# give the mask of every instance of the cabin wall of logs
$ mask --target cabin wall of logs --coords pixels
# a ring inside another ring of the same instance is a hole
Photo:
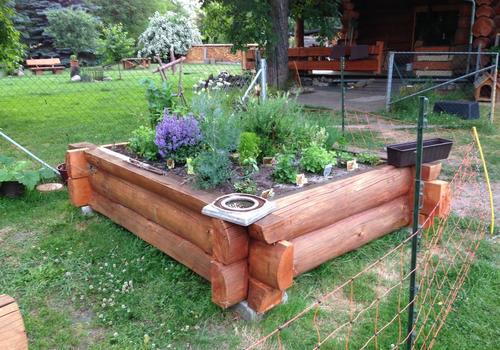
[[[204,206],[214,200],[215,196],[207,192],[194,190],[172,176],[162,176],[137,167],[127,162],[127,157],[113,151],[108,147],[84,143],[71,145],[65,158],[69,176],[68,189],[71,203],[76,207],[89,206],[189,268],[210,282],[213,302],[224,309],[244,300],[258,313],[263,313],[281,303],[286,290],[292,286],[295,277],[320,265],[329,260],[356,249],[373,240],[410,224],[413,180],[414,172],[412,168],[396,168],[386,165],[336,181],[276,199],[278,210],[248,227],[244,227],[204,216],[201,211]],[[450,195],[447,182],[437,180],[441,164],[429,164],[424,167],[423,178],[427,181],[422,222],[429,217],[447,215]],[[442,209],[433,210],[436,205]]]

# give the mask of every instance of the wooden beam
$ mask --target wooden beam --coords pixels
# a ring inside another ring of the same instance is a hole
[[[297,276],[316,267],[329,260],[356,249],[373,240],[406,226],[410,223],[410,209],[408,203],[408,196],[404,195],[397,198],[389,202],[347,218],[333,224],[297,238],[291,241],[294,247],[294,275]]]
[[[154,246],[206,279],[211,281],[210,266],[212,258],[201,249],[189,241],[182,238],[171,231],[149,220],[132,210],[112,201],[97,193],[94,193],[90,205],[96,211],[106,216],[114,222],[120,225],[150,244]]]
[[[213,228],[212,220],[198,212],[193,211],[166,198],[99,169],[89,178],[92,189],[103,196],[136,212],[151,221],[162,226],[194,244],[206,252],[212,254],[212,247],[210,234]]]
[[[224,264],[228,265],[244,259],[248,256],[249,244],[249,239],[246,227],[231,224],[229,225],[223,221],[218,219],[212,219],[213,231],[211,237],[212,238],[213,256],[216,260]]]
[[[76,179],[86,177],[88,177],[90,173],[89,165],[86,159],[85,152],[87,148],[81,149],[74,149],[66,151],[65,163],[69,178]]]
[[[422,170],[421,179],[425,181],[430,181],[435,180],[439,177],[442,167],[442,163],[440,162],[437,162],[433,163],[427,163],[422,165]]]
[[[260,220],[249,227],[250,237],[270,243],[282,240],[288,240],[332,224],[338,221],[382,204],[408,193],[412,183],[412,173],[411,168],[396,168],[392,166],[386,165],[345,179],[325,184],[315,188],[286,196],[275,201],[279,209],[272,214]]]
[[[250,276],[278,290],[285,290],[293,284],[293,245],[289,242],[285,241],[281,241],[274,244],[269,244],[256,240],[251,240],[248,263]]]
[[[248,290],[248,268],[246,259],[230,265],[224,265],[216,261],[211,261],[211,277],[212,301],[223,308],[226,308],[246,299]]]
[[[180,179],[176,179],[173,174],[167,177],[155,174],[143,169],[138,168],[126,162],[127,157],[112,151],[99,148],[85,151],[89,163],[97,168],[105,171],[155,193],[156,193],[193,210],[200,212],[205,205],[213,201],[216,197],[215,195],[202,191],[192,189],[187,185],[182,183]]]
[[[73,206],[78,207],[85,206],[89,204],[92,196],[92,190],[88,178],[79,178],[75,179],[69,178],[68,181],[68,191],[70,202]]]
[[[247,300],[250,307],[258,313],[263,313],[280,304],[283,298],[284,292],[278,289],[273,288],[255,279],[250,277],[249,282],[248,296]]]

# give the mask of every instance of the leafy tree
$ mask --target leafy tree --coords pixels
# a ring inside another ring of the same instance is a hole
[[[325,19],[336,15],[338,0],[327,1],[315,0],[222,0],[233,18],[228,35],[230,41],[235,44],[235,49],[246,49],[246,45],[250,43],[257,43],[260,47],[265,48],[268,61],[268,67],[269,83],[279,88],[283,87],[288,77],[288,19],[290,15],[305,19],[309,18],[313,20],[317,19],[325,23],[324,27],[328,26]]]
[[[67,7],[69,8],[56,9],[47,11],[48,25],[44,33],[53,37],[57,48],[67,48],[71,49],[73,53],[77,55],[82,52],[95,52],[97,47],[98,31],[97,27],[99,23],[98,19],[80,8]]]
[[[162,57],[168,57],[171,47],[176,54],[186,54],[190,47],[194,44],[201,43],[201,36],[198,29],[193,21],[181,14],[167,11],[164,16],[157,12],[151,17],[148,27],[139,37],[139,44],[143,48],[138,52],[142,56],[152,56],[159,55]]]
[[[161,0],[87,0],[87,3],[94,6],[93,14],[101,18],[104,23],[113,24],[121,23],[126,31],[134,38],[137,38],[144,30],[147,26],[149,17],[153,15],[157,11],[173,10],[174,6],[171,1]]]
[[[123,58],[129,57],[133,54],[134,48],[134,40],[128,37],[128,33],[123,28],[122,24],[109,24],[111,25],[104,26],[102,30],[103,37],[98,42],[98,53],[102,58],[104,63],[108,64],[117,63]]]
[[[10,72],[17,68],[17,66],[22,60],[24,56],[24,45],[21,44],[20,39],[20,33],[15,29],[11,18],[14,14],[14,10],[9,6],[7,0],[0,0],[0,68],[4,68],[6,71]]]
[[[213,2],[208,2],[204,8],[204,16],[201,23],[201,30],[205,40],[211,43],[222,43],[227,42],[227,33],[229,33],[233,20],[229,8],[220,1],[211,1]]]

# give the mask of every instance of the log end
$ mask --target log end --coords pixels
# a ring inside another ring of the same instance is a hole
[[[249,282],[248,299],[248,305],[254,310],[258,313],[263,313],[271,309],[277,305],[281,303],[285,291],[280,291],[279,289],[275,289],[255,279],[250,278]]]
[[[224,265],[218,262],[214,261],[211,262],[211,279],[212,301],[216,304],[223,308],[227,308],[247,298],[248,286],[248,269],[246,260],[241,261],[230,265]]]

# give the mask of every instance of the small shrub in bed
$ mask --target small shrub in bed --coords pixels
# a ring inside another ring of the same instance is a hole
[[[210,150],[201,152],[193,161],[193,168],[195,175],[197,186],[202,189],[212,189],[226,182],[231,178],[230,161],[227,152]]]
[[[132,132],[132,136],[129,140],[129,149],[141,157],[150,160],[156,160],[158,157],[158,148],[155,143],[155,131],[152,129],[144,126],[140,126],[140,127]]]
[[[243,132],[240,136],[240,143],[239,141],[238,149],[240,164],[247,159],[254,158],[252,159],[257,159],[260,154],[260,139],[255,133],[251,132]]]
[[[178,163],[185,163],[185,159],[196,154],[202,139],[202,134],[198,122],[194,116],[178,116],[174,114],[170,114],[168,110],[165,110],[164,116],[161,122],[157,125],[156,130],[155,143],[162,158],[169,158],[173,159]]]
[[[325,166],[331,163],[335,163],[335,153],[331,152],[320,146],[316,144],[312,144],[312,145],[302,151],[302,155],[301,164],[302,168],[306,171],[314,173],[320,173],[324,170]]]
[[[273,173],[273,177],[277,182],[282,183],[295,183],[297,174],[295,163],[295,155],[290,153],[280,154],[277,156],[276,165]]]

